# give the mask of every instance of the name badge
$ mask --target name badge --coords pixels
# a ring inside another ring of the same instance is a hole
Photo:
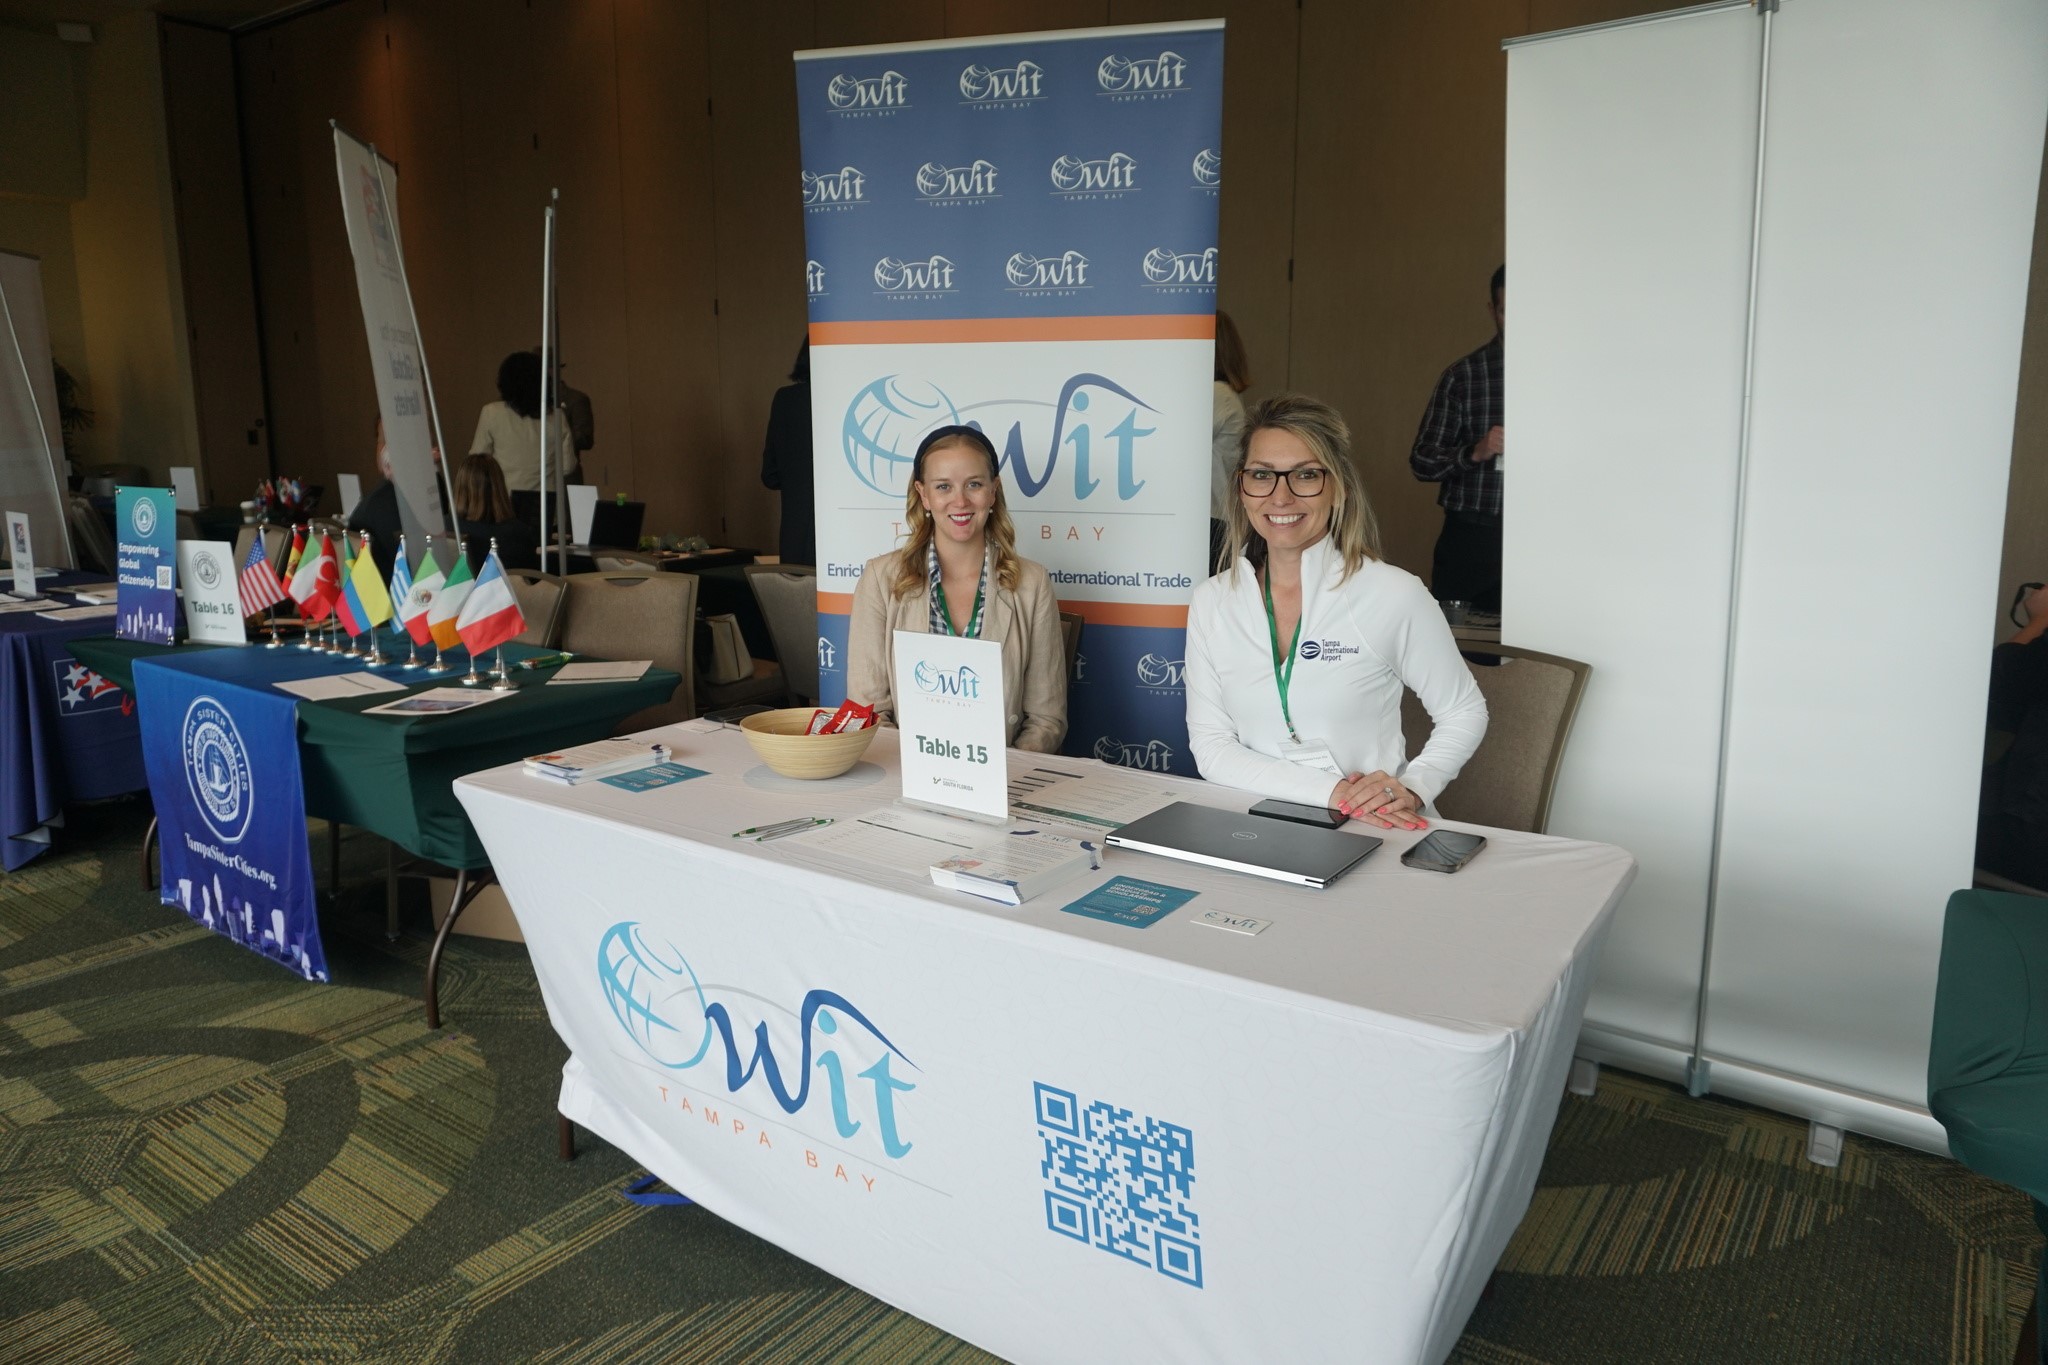
[[[1328,744],[1320,739],[1309,738],[1296,741],[1282,741],[1282,756],[1292,762],[1323,771],[1341,779],[1346,775],[1337,762]]]

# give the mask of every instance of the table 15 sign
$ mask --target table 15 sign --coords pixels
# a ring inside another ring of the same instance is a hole
[[[908,799],[1000,818],[1007,817],[1007,765],[1002,759],[1007,733],[1001,650],[999,642],[899,631],[894,634],[895,702],[899,730],[912,741],[901,749],[904,795]]]

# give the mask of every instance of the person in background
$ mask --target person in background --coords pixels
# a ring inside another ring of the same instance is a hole
[[[1980,802],[1976,863],[1979,868],[2036,889],[2048,890],[2048,587],[2034,586],[2023,600],[2027,623],[1993,651],[1989,696],[1988,729],[2012,735],[2010,746],[1986,767]]]
[[[1496,328],[1493,339],[1445,369],[1430,399],[1411,452],[1410,467],[1417,480],[1440,483],[1438,502],[1445,516],[1434,554],[1430,586],[1438,601],[1464,601],[1481,611],[1498,613],[1501,599],[1502,519],[1504,264],[1490,278],[1490,311]]]
[[[495,538],[501,564],[507,569],[539,567],[538,536],[534,527],[516,519],[501,468],[492,455],[474,453],[464,458],[455,475],[455,496],[465,550],[473,573],[480,571]]]
[[[1229,521],[1229,509],[1237,497],[1234,480],[1246,410],[1240,396],[1249,386],[1251,378],[1243,342],[1229,315],[1219,309],[1215,315],[1214,371],[1212,393],[1211,519],[1220,522]]]
[[[500,400],[484,406],[471,445],[471,453],[493,455],[508,489],[536,492],[541,488],[541,367],[539,357],[528,350],[510,353],[499,366],[497,384]],[[551,461],[560,461],[564,470],[573,468],[575,458],[569,422],[559,407],[548,415],[547,427]]]
[[[375,427],[376,463],[382,481],[378,487],[360,499],[347,518],[346,527],[351,536],[369,532],[372,557],[382,579],[388,583],[391,576],[402,531],[402,522],[396,485],[393,479],[391,459],[380,414]]]
[[[1000,642],[1008,744],[1016,749],[1055,753],[1067,730],[1067,674],[1058,607],[1045,567],[1017,556],[992,442],[978,429],[953,424],[931,431],[917,447],[906,504],[907,541],[902,549],[867,560],[857,587],[849,623],[847,697],[874,708],[878,722],[895,725],[894,632],[963,635]]]
[[[816,565],[814,488],[808,338],[804,339],[789,376],[791,382],[777,391],[773,397],[761,468],[761,483],[781,494],[778,554],[784,564]]]
[[[1338,412],[1311,397],[1286,395],[1258,404],[1247,417],[1226,541],[1227,568],[1197,587],[1190,606],[1186,640],[1186,719],[1191,749],[1202,778],[1286,801],[1329,807],[1382,828],[1422,828],[1427,808],[1476,750],[1487,729],[1487,708],[1441,613],[1418,578],[1382,560],[1377,526],[1351,456],[1349,429]],[[1401,723],[1403,687],[1415,691],[1432,719],[1432,731],[1420,755],[1407,757]]]
[[[555,394],[559,405],[569,424],[576,458],[566,469],[564,483],[583,482],[581,456],[594,448],[594,414],[590,398],[587,394],[563,382],[561,373],[566,367],[557,350]],[[537,346],[531,349],[537,359],[541,356],[541,348]]]

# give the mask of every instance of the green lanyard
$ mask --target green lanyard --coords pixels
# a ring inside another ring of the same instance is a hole
[[[984,568],[983,583],[978,586],[973,609],[966,630],[960,633],[963,638],[979,638],[980,626],[984,608],[986,573]],[[950,613],[942,581],[936,588],[938,605],[942,619],[946,622],[949,635],[953,632]]]
[[[1283,657],[1277,631],[1277,620],[1268,572],[1264,577],[1264,600],[1274,655],[1274,674],[1283,715],[1291,741],[1299,743],[1299,738],[1292,721],[1289,703],[1289,692],[1301,630],[1301,619],[1297,619],[1293,638]]]

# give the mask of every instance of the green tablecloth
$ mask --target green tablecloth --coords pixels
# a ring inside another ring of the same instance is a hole
[[[624,717],[670,699],[680,679],[671,671],[653,667],[637,682],[545,687],[554,670],[514,671],[516,694],[472,710],[437,716],[365,715],[366,709],[398,698],[399,693],[298,704],[299,744],[307,814],[375,831],[414,854],[455,868],[479,868],[490,861],[451,789],[455,778],[541,752],[608,737]],[[198,645],[166,647],[99,636],[72,641],[74,656],[133,695],[133,664],[140,659],[171,661],[217,647]],[[427,676],[392,668],[385,676],[419,688],[454,685],[457,673]],[[259,653],[254,645],[243,657],[258,667],[267,659],[297,665],[309,656],[293,648]],[[512,662],[544,651],[507,645],[504,654]]]

